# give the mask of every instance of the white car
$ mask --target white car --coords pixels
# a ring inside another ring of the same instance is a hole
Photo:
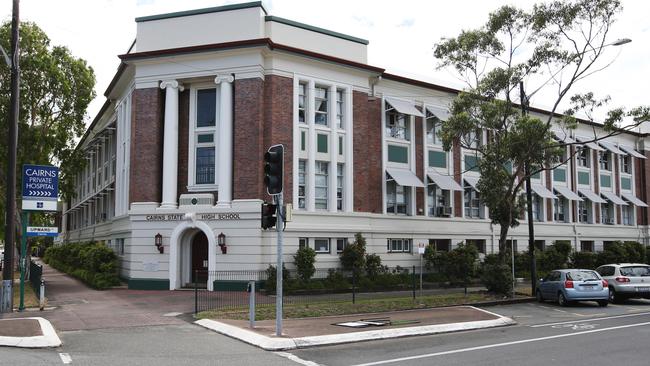
[[[641,263],[619,263],[615,264],[609,264],[598,267],[596,270],[602,277],[608,281],[609,287],[609,300],[612,302],[620,302],[626,299],[633,298],[643,298],[650,299],[650,265]]]

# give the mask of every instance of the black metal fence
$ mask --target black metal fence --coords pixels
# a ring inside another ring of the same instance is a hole
[[[346,302],[354,303],[360,300],[400,298],[409,297],[415,298],[422,291],[424,295],[436,293],[462,292],[463,288],[441,289],[447,283],[441,283],[435,273],[423,273],[420,286],[420,274],[415,267],[397,267],[392,268],[384,267],[375,273],[358,272],[339,269],[317,269],[309,279],[303,279],[295,269],[283,270],[283,305]],[[206,271],[195,271],[193,280],[195,287],[195,313],[208,310],[247,310],[250,298],[249,284],[252,280],[255,284],[255,307],[274,306],[276,302],[276,274],[274,270]],[[213,291],[206,290],[206,283],[212,283]]]
[[[37,295],[38,293],[39,295],[43,269],[41,265],[38,264],[33,261],[30,261],[30,268],[29,279],[34,290]]]

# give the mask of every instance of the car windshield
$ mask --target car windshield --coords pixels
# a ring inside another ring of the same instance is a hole
[[[595,280],[599,280],[599,278],[596,272],[592,271],[569,271],[571,272],[567,272],[566,276],[567,280],[582,281]]]
[[[634,277],[645,276],[650,276],[650,267],[648,266],[630,266],[626,267],[621,267],[620,270],[621,275],[626,276]]]

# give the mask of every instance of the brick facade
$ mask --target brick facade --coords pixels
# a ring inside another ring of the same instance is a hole
[[[553,211],[554,207],[553,204],[553,200],[549,198],[545,198],[546,206],[546,220],[550,222],[551,221],[553,221]],[[550,191],[552,191],[552,175],[553,175],[551,171],[549,170],[545,170],[546,184],[546,188]]]
[[[619,173],[620,165],[620,159],[612,153],[612,155],[614,162],[614,173],[615,171],[614,178],[613,186],[616,195],[620,197],[620,171]],[[620,205],[615,205],[616,209],[616,221],[618,224],[622,224],[621,213],[621,209],[622,209]]]
[[[461,172],[462,174],[461,165],[461,150],[460,141],[457,139],[455,139],[452,146],[454,179],[461,187],[465,187],[462,181]],[[463,203],[463,192],[459,191],[454,191],[454,217],[462,217]]]
[[[650,151],[643,151],[642,153],[649,159],[633,158],[634,162],[635,193],[638,198],[644,202],[647,202],[648,194],[649,192],[643,187],[646,187],[646,183],[650,180],[647,175],[650,171],[649,167],[650,161]],[[648,225],[648,210],[644,207],[636,207],[636,216],[638,225]]]
[[[353,168],[354,182],[354,212],[382,213],[383,209],[382,200],[382,186],[383,182],[382,161],[381,120],[381,98],[370,98],[366,92],[353,91],[353,118],[354,122],[353,139],[353,148],[354,164]]]
[[[132,95],[132,106],[130,172],[129,203],[138,202],[161,202],[162,194],[162,167],[163,145],[163,126],[164,92],[159,88],[148,88],[144,89],[135,89]]]
[[[576,149],[574,145],[570,145],[569,148],[570,156],[572,157],[570,161],[571,179],[571,183],[570,188],[573,192],[577,192],[577,175],[576,158],[575,160],[576,153]],[[569,200],[569,203],[571,212],[571,216],[572,220],[569,222],[578,222],[577,212],[577,208],[578,202],[573,200]]]
[[[177,191],[179,196],[188,193],[187,187],[188,183],[188,171],[189,149],[189,113],[190,93],[187,89],[180,93],[179,94],[179,125],[178,148],[178,174]]]
[[[594,182],[594,191],[598,196],[600,192],[599,181],[599,162],[598,151],[593,150],[593,166],[594,178],[593,176]],[[594,207],[595,216],[594,223],[600,223],[600,203],[592,203]]]
[[[416,174],[419,179],[426,185],[427,179],[424,175],[423,158],[423,119],[420,117],[415,117],[415,152]],[[424,196],[424,188],[418,187],[416,189],[416,215],[424,215],[428,214],[424,211],[425,194]]]

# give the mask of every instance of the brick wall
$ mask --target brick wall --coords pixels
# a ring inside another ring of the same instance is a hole
[[[382,167],[381,112],[381,99],[377,98],[369,99],[368,93],[353,91],[353,118],[354,122],[353,141],[353,157],[354,164],[353,168],[354,180],[354,211],[359,212],[382,213],[382,192],[383,176]]]
[[[233,190],[233,199],[245,199],[264,198],[263,169],[263,155],[269,145],[265,145],[262,133],[265,124],[264,113],[264,80],[257,78],[236,80],[234,84],[234,133]],[[291,111],[292,105],[289,99],[289,105],[283,105]],[[285,200],[291,201],[291,197],[285,193]],[[291,175],[289,170],[285,169],[285,174]],[[292,121],[281,120],[288,124]],[[289,144],[292,137],[289,136]],[[286,118],[283,113],[282,118]],[[288,155],[289,160],[292,155]]]
[[[160,202],[162,197],[162,166],[163,144],[163,128],[164,92],[159,88],[135,89],[132,96],[131,142],[129,202]]]
[[[635,193],[638,198],[647,203],[648,191],[644,188],[649,180],[647,175],[650,171],[648,164],[650,164],[650,151],[643,151],[643,153],[648,159],[631,158],[634,160],[635,186]],[[636,211],[637,225],[648,225],[647,214],[647,208],[637,206]]]
[[[459,140],[455,139],[452,146],[453,162],[454,179],[461,187],[465,187],[462,181],[461,172],[461,148]],[[462,217],[463,203],[463,192],[459,191],[454,191],[454,217]]]
[[[594,192],[599,196],[599,166],[598,151],[593,150],[593,166],[594,178],[593,176],[594,182]],[[592,203],[594,207],[595,217],[594,223],[600,223],[600,203]]]
[[[619,170],[620,160],[616,154],[612,154],[612,158],[614,161],[614,173],[615,171],[614,178],[613,187],[616,195],[620,197],[620,174]],[[621,213],[621,205],[615,205],[616,209],[616,219],[618,224],[622,224]]]
[[[570,188],[573,192],[577,192],[577,175],[576,158],[575,160],[576,153],[576,149],[574,145],[570,145],[569,148],[571,158],[570,162],[571,176],[571,181]],[[569,203],[571,208],[571,212],[572,218],[571,222],[578,222],[577,211],[577,206],[578,202],[570,199]]]
[[[424,177],[423,156],[423,125],[422,127],[423,119],[420,117],[415,117],[415,150],[416,174],[420,180],[426,184],[426,177]],[[416,189],[416,215],[427,215],[424,211],[424,204],[425,200],[424,193],[424,188],[418,187]]]
[[[553,200],[549,198],[545,198],[546,206],[546,220],[549,221],[553,221]],[[545,171],[546,183],[546,188],[550,191],[552,191],[552,173],[549,169]]]
[[[293,165],[293,79],[274,75],[267,75],[264,84],[264,107],[263,148],[267,148],[272,145],[277,144],[284,144],[285,148],[284,157],[284,180],[283,184],[284,200],[285,203],[292,203],[293,185],[292,177]],[[255,188],[255,182],[246,188],[252,192]],[[270,200],[270,197],[264,193],[264,199]],[[248,169],[248,174],[252,174]]]
[[[189,145],[189,101],[190,91],[187,89],[180,93],[179,94],[179,124],[178,147],[178,178],[177,191],[179,195],[188,193],[187,187],[188,181],[188,167],[189,151],[188,153]]]

